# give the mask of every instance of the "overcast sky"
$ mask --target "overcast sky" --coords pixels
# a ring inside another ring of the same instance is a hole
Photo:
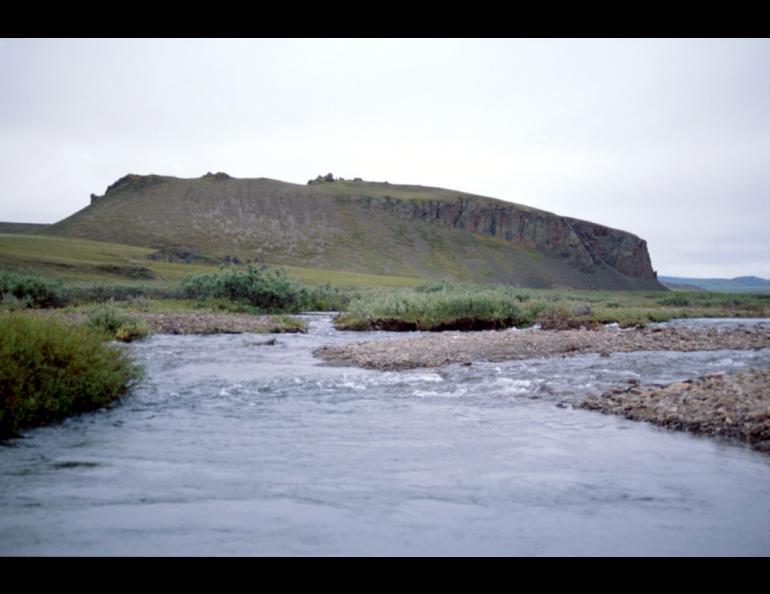
[[[224,171],[235,177],[268,177],[299,183],[329,171],[342,177],[446,187],[495,197],[628,230],[647,240],[654,266],[660,274],[707,277],[770,276],[770,40],[0,40],[0,221],[52,223],[87,205],[91,193],[102,194],[108,185],[128,172],[197,177],[209,171]]]

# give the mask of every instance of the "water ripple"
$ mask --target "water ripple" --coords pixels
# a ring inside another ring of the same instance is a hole
[[[770,494],[770,460],[746,448],[572,408],[555,406],[630,379],[663,383],[717,370],[732,371],[755,365],[770,365],[770,351],[613,354],[610,360],[596,355],[450,366],[437,370],[386,372],[321,365],[310,354],[319,345],[398,336],[336,333],[326,315],[310,315],[310,334],[281,336],[275,346],[258,346],[250,335],[158,336],[131,346],[130,353],[148,369],[144,381],[118,406],[34,431],[0,449],[0,554],[739,554],[766,555],[770,550],[766,503]]]

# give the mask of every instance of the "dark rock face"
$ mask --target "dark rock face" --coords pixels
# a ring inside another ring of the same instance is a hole
[[[572,219],[566,219],[576,233],[596,264],[606,264],[628,276],[650,280],[657,280],[657,275],[652,266],[645,241],[629,233],[612,229],[589,222]]]
[[[388,197],[371,200],[372,207],[393,211],[402,218],[436,222],[450,228],[463,230],[482,235],[494,236],[557,259],[584,273],[593,273],[597,268],[610,267],[627,276],[655,282],[658,276],[652,267],[645,241],[629,233],[589,222],[555,215],[541,211],[520,208],[514,205],[492,204],[469,197],[458,196],[454,202],[434,201],[406,201]]]

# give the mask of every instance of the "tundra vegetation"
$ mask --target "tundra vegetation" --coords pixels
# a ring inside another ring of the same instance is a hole
[[[65,416],[108,404],[126,392],[139,373],[113,341],[131,341],[148,335],[152,330],[146,321],[152,316],[257,316],[269,322],[256,331],[289,332],[303,331],[303,322],[291,315],[304,311],[337,311],[336,327],[349,330],[403,330],[492,329],[539,324],[544,328],[591,328],[608,322],[631,327],[681,317],[770,317],[770,294],[640,291],[598,291],[554,289],[530,289],[491,284],[469,284],[412,277],[382,275],[289,266],[278,267],[259,264],[218,266],[191,257],[181,262],[150,258],[157,250],[74,239],[0,234],[0,436],[7,437],[26,427],[52,422]]]
[[[0,309],[7,311],[31,311],[48,308],[63,312],[85,312],[90,325],[101,330],[107,337],[128,340],[146,335],[146,329],[132,321],[146,312],[204,312],[284,315],[308,311],[337,311],[336,327],[346,330],[460,330],[497,329],[538,324],[547,329],[563,329],[612,323],[627,327],[688,317],[770,317],[770,294],[638,291],[591,291],[548,289],[526,289],[500,285],[480,285],[425,281],[414,286],[378,286],[365,274],[362,283],[349,273],[344,273],[342,283],[333,272],[302,281],[302,271],[257,265],[239,266],[229,265],[196,272],[179,280],[161,280],[144,283],[104,281],[67,282],[32,272],[0,272]]]
[[[96,409],[111,403],[125,393],[139,376],[139,370],[128,358],[126,352],[104,343],[102,334],[87,326],[74,326],[58,320],[41,320],[13,313],[0,317],[0,439],[11,437],[24,428],[48,424],[68,416]]]

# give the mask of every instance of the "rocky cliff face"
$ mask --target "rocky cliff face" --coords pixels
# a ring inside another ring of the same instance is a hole
[[[389,197],[373,199],[372,207],[393,212],[405,220],[420,220],[442,225],[450,229],[463,230],[482,235],[498,237],[514,243],[526,249],[546,254],[584,273],[593,273],[599,268],[611,268],[626,276],[657,282],[657,274],[653,269],[645,241],[632,234],[586,221],[557,216],[547,212],[467,197],[459,197],[453,202],[428,200],[420,201],[405,201]]]
[[[265,179],[237,179],[219,171],[190,180],[165,176],[128,174],[109,186],[103,196],[92,195],[89,206],[49,228],[46,232],[172,250],[184,247],[203,256],[221,260],[225,257],[330,269],[405,276],[434,277],[464,281],[505,283],[525,287],[565,287],[589,289],[665,289],[657,280],[644,241],[630,233],[504,201],[440,188],[321,178],[306,186]]]

